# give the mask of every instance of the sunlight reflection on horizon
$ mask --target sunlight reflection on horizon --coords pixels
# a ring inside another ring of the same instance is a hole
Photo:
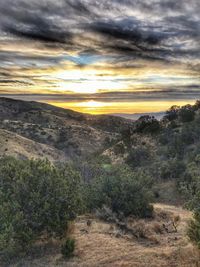
[[[132,102],[134,101],[118,102],[105,102],[99,101],[89,100],[87,101],[76,101],[72,102],[50,101],[46,101],[46,103],[59,107],[67,109],[72,109],[72,110],[84,113],[97,114],[102,114],[125,113],[129,114],[136,113],[142,113],[161,112],[165,111],[173,105],[177,105],[182,106],[188,104],[194,104],[195,100],[174,100],[164,101],[166,100],[160,101],[140,101]]]

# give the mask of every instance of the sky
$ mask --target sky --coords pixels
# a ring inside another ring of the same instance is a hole
[[[110,113],[136,113],[164,111],[174,104],[183,105],[194,102],[200,98],[200,0],[77,0],[0,0],[0,95],[13,98],[39,101],[74,110],[93,114]]]

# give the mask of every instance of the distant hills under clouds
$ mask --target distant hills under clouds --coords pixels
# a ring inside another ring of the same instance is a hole
[[[142,116],[147,115],[154,116],[156,119],[161,120],[165,114],[165,112],[154,112],[152,113],[142,113],[126,114],[122,114],[118,113],[116,114],[112,114],[112,115],[125,118],[127,119],[136,120],[140,118]]]

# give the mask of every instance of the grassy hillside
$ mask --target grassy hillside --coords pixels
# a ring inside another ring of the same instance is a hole
[[[0,128],[17,134],[21,136],[39,143],[44,144],[61,151],[61,153],[65,155],[66,159],[71,159],[79,157],[83,157],[102,150],[111,143],[120,138],[121,132],[132,127],[132,122],[124,119],[110,116],[92,116],[87,114],[83,114],[69,110],[64,109],[41,103],[33,102],[28,102],[4,98],[0,98]]]
[[[54,148],[47,145],[36,142],[9,131],[1,129],[0,130],[0,157],[9,156],[15,156],[15,157],[23,159],[28,158],[46,158],[51,161],[64,161],[66,158],[64,154],[60,151]]]

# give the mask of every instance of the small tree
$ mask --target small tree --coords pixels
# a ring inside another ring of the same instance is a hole
[[[133,147],[130,151],[127,157],[126,162],[129,166],[133,168],[142,166],[148,162],[151,162],[151,158],[152,154],[150,150],[150,148],[142,146],[137,146],[139,147]]]
[[[89,205],[91,209],[96,209],[101,208],[105,206],[109,207],[112,211],[118,214],[122,213],[126,216],[133,215],[140,217],[147,217],[152,215],[152,206],[148,203],[150,203],[151,197],[150,189],[152,182],[151,178],[143,172],[134,173],[127,167],[121,166],[117,166],[119,167],[114,167],[109,170],[102,176],[97,178],[90,184]]]
[[[62,254],[65,258],[68,258],[72,257],[75,249],[75,240],[70,238],[68,238],[63,244],[61,248],[61,252]]]
[[[188,104],[189,105],[186,105],[182,107],[180,108],[182,109],[180,109],[178,114],[181,122],[189,122],[194,120],[195,112],[193,106],[192,106]]]
[[[188,199],[187,206],[193,213],[193,219],[189,222],[187,234],[191,241],[200,249],[200,205],[199,207],[200,199],[200,179],[199,166],[198,168],[194,162],[188,166],[188,172],[190,176],[190,180],[189,178],[187,182],[184,178],[182,186],[182,191],[184,192]]]
[[[170,108],[170,109],[166,111],[166,114],[164,118],[169,119],[167,120],[172,121],[178,118],[178,113],[180,109],[180,106],[174,105]]]
[[[0,250],[5,254],[13,254],[28,249],[32,243],[44,234],[48,236],[61,237],[65,234],[68,222],[74,219],[79,211],[81,205],[80,188],[80,180],[79,176],[71,167],[67,165],[57,168],[48,161],[44,160],[30,160],[22,161],[11,158],[5,158],[0,160],[0,243]]]
[[[197,100],[194,105],[193,107],[195,111],[200,109],[200,100]]]
[[[196,213],[198,212],[194,213],[194,217],[193,220],[190,221],[188,229],[188,235],[191,241],[200,249],[200,213]]]
[[[146,116],[141,116],[136,122],[136,132],[143,133],[149,133],[153,134],[159,132],[159,131],[161,128],[159,121],[153,116],[145,115]]]

